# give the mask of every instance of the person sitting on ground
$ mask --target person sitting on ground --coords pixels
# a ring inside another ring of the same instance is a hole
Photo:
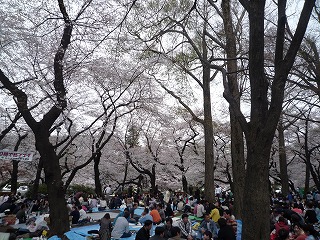
[[[156,224],[160,224],[162,220],[160,215],[157,209],[153,209],[155,208],[152,206],[150,208],[151,211],[150,214],[151,215],[153,219],[153,223]]]
[[[204,220],[200,225],[198,229],[202,237],[206,231],[207,231],[211,232],[214,237],[216,238],[218,233],[218,229],[216,223],[212,220],[210,219],[210,215],[206,213],[204,216]]]
[[[235,235],[232,227],[228,225],[227,224],[227,220],[223,218],[219,218],[218,223],[220,227],[220,229],[218,233],[218,240],[236,240],[236,236]]]
[[[189,200],[187,197],[186,202],[186,203],[183,210],[185,214],[186,213],[191,213],[192,208],[191,207],[191,203],[193,203],[193,199],[191,196]]]
[[[149,213],[149,209],[147,208],[145,208],[141,215],[140,219],[139,220],[140,223],[143,224],[145,224],[143,223],[147,220],[149,220],[153,221],[153,219],[151,215]]]
[[[308,224],[307,224],[303,226],[302,227],[304,231],[307,236],[306,240],[314,240],[319,239],[319,232],[315,230],[316,229],[312,226],[314,225]]]
[[[24,223],[26,223],[27,215],[26,217],[26,212],[27,208],[26,204],[23,204],[20,206],[20,210],[16,213],[16,217],[19,221],[19,224]]]
[[[218,208],[219,204],[218,200],[213,206],[213,207],[210,213],[210,216],[213,221],[217,223],[220,218],[220,213]]]
[[[301,215],[303,214],[303,212],[299,207],[298,203],[295,202],[293,205],[292,211],[293,211]]]
[[[160,204],[157,204],[157,209],[160,215],[162,223],[163,222],[164,222],[166,217],[165,214],[165,212],[163,208],[163,206],[160,202]]]
[[[307,236],[304,231],[302,227],[303,226],[298,223],[294,223],[296,224],[293,227],[294,232],[293,239],[296,240],[304,240],[308,237]]]
[[[184,208],[184,203],[182,199],[181,198],[177,204],[177,209],[178,211],[182,211]]]
[[[98,200],[97,200],[96,196],[92,196],[92,197],[89,201],[89,207],[90,209],[97,208],[98,204]]]
[[[270,234],[270,240],[276,240],[279,235],[279,230],[282,229],[287,229],[285,230],[290,231],[290,228],[288,224],[287,225],[287,220],[282,216],[281,215],[278,219],[278,221],[274,224],[274,228],[272,232]]]
[[[129,230],[129,223],[127,219],[128,219],[130,215],[128,211],[125,211],[123,215],[123,216],[118,217],[118,218],[111,233],[111,237],[115,239],[126,238],[131,236],[131,232]]]
[[[110,218],[110,214],[108,213],[106,213],[102,219],[100,221],[99,238],[101,240],[109,240],[111,239],[112,225]]]
[[[78,206],[78,210],[80,215],[78,223],[86,223],[90,221],[90,219],[87,215],[87,214],[83,208],[81,207],[83,206]]]
[[[117,195],[115,197],[115,203],[114,201],[115,205],[115,209],[120,208],[121,204],[122,206],[122,201],[120,197]]]
[[[164,235],[165,230],[164,227],[157,226],[155,229],[155,235],[150,238],[150,240],[165,240]]]
[[[228,225],[232,227],[234,231],[235,236],[237,232],[237,221],[236,221],[234,216],[232,215],[231,210],[227,209],[225,211],[224,209],[223,216],[226,220]]]
[[[181,229],[179,227],[175,226],[176,227],[172,227],[171,232],[172,237],[167,240],[183,240],[183,238],[181,238]]]
[[[136,203],[135,202],[131,208],[129,208],[129,209],[130,216],[129,223],[135,223],[139,220],[140,216],[139,216],[134,213],[137,208],[138,208],[138,204]]]
[[[113,222],[113,224],[114,226],[116,222],[119,217],[123,217],[125,212],[128,212],[129,214],[129,216],[128,221],[130,219],[130,215],[129,210],[130,209],[126,208],[124,210],[119,212],[119,213],[116,217]]]
[[[172,236],[171,231],[173,222],[172,218],[168,217],[167,219],[166,217],[164,228],[164,238],[167,239],[171,238]]]
[[[280,216],[277,223],[275,224],[276,236],[278,236],[278,234],[279,230],[284,228],[285,229],[289,231],[290,229],[290,228],[287,223],[287,220],[282,216]]]
[[[195,206],[196,210],[196,217],[201,218],[203,218],[206,213],[206,211],[203,204],[204,202],[202,199],[196,207]]]
[[[72,219],[71,223],[74,224],[78,224],[79,218],[80,218],[80,214],[78,210],[78,209],[79,208],[74,205],[72,208],[72,210],[70,214],[70,215],[72,218]]]
[[[213,238],[212,233],[213,232],[211,232],[207,230],[207,231],[204,232],[203,236],[203,240],[212,240],[212,236]]]
[[[171,202],[170,202],[166,204],[165,215],[167,217],[173,217],[174,215],[174,213],[171,207]]]
[[[40,202],[40,206],[39,209],[41,214],[48,214],[49,212],[49,203],[47,199],[43,199],[43,200],[44,201]]]
[[[307,207],[304,215],[305,222],[308,224],[314,224],[318,222],[317,215],[313,207],[313,203],[311,201],[307,203]]]
[[[152,227],[153,223],[151,220],[147,220],[144,222],[144,226],[138,231],[136,235],[135,240],[149,240],[150,236],[150,231]]]
[[[274,240],[287,240],[291,239],[289,237],[290,232],[286,229],[283,228],[279,230],[277,238]]]
[[[6,201],[1,204],[0,209],[0,213],[2,213],[9,209],[11,211],[9,211],[10,213],[14,210],[15,206],[11,197],[10,195],[8,198],[4,198],[7,199]]]
[[[98,210],[101,211],[105,210],[107,206],[107,202],[104,196],[102,196],[102,197],[99,201],[99,205]]]
[[[38,212],[40,207],[40,200],[34,200],[31,208],[31,212]]]
[[[188,218],[188,214],[184,213],[183,215],[182,213],[182,219],[179,221],[178,226],[180,228],[181,232],[181,238],[182,238],[186,239],[191,240],[193,239],[192,234],[192,225],[189,219]]]

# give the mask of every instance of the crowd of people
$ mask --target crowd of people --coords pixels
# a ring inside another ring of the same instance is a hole
[[[206,199],[196,196],[188,196],[183,193],[176,193],[168,191],[157,195],[140,195],[132,196],[130,201],[127,201],[128,195],[121,198],[123,202],[127,203],[127,222],[133,223],[138,222],[143,225],[142,231],[147,232],[150,223],[157,226],[158,231],[157,239],[186,239],[190,240],[201,239],[220,239],[218,240],[236,239],[238,233],[237,222],[233,213],[233,207],[232,194],[229,195],[224,192],[217,194],[215,203],[209,203]],[[320,202],[320,194],[317,190],[306,194],[305,200],[298,194],[291,193],[287,196],[283,197],[275,195],[271,197],[270,214],[270,240],[314,240],[319,239]],[[145,208],[140,218],[133,213],[137,206],[144,206]],[[174,223],[172,217],[181,214],[181,219]],[[190,222],[190,216],[197,217],[198,223]],[[136,240],[145,240],[146,238],[140,238],[140,234],[136,236]],[[179,228],[178,232],[174,227]],[[162,224],[161,228],[157,225]]]
[[[142,225],[141,229],[135,234],[135,240],[165,240],[169,239],[171,240],[186,239],[191,240],[200,239],[210,240],[208,239],[235,240],[237,232],[237,223],[232,213],[233,204],[231,196],[225,194],[221,196],[217,195],[217,200],[214,204],[207,201],[195,193],[195,197],[189,196],[183,192],[177,193],[169,190],[164,193],[158,192],[155,194],[139,194],[135,193],[123,195],[124,194],[117,194],[109,198],[108,207],[114,209],[125,207],[112,222],[108,213],[101,219],[99,234],[104,237],[100,239],[115,239],[126,238],[132,236],[132,232],[129,228],[129,223]],[[144,208],[142,214],[136,214],[136,210],[139,206]],[[150,237],[150,231],[154,225],[154,236]],[[192,221],[188,217],[193,215],[196,219]],[[179,220],[174,220],[177,216]]]
[[[38,199],[33,200],[23,196],[19,193],[15,195],[8,193],[0,196],[0,214],[7,216],[16,216],[13,218],[14,222],[10,222],[10,224],[25,224],[26,228],[20,228],[11,234],[12,239],[25,237],[29,238],[35,237],[39,237],[42,235],[43,231],[47,231],[49,229],[48,225],[49,217],[49,204],[48,199],[44,196]],[[2,224],[7,224],[4,219],[5,219],[5,216],[2,220]]]
[[[129,228],[129,223],[142,225],[141,229],[135,235],[135,240],[177,240],[181,239],[194,240],[217,240],[235,240],[239,235],[238,222],[233,214],[233,195],[224,191],[217,187],[215,202],[209,202],[197,190],[192,196],[184,193],[168,190],[164,192],[142,193],[132,192],[113,194],[110,185],[105,188],[103,197],[79,192],[67,198],[67,203],[71,224],[86,224],[92,219],[86,214],[94,209],[101,211],[108,209],[123,209],[114,220],[110,218],[110,214],[106,213],[100,221],[99,237],[105,240],[112,238],[116,239],[130,237],[132,233]],[[318,225],[320,218],[320,195],[318,191],[307,193],[304,200],[300,194],[291,193],[285,197],[276,194],[271,197],[270,216],[270,240],[312,240],[319,239]],[[35,223],[28,220],[31,213],[44,214],[50,213],[48,201],[45,197],[34,200],[27,199],[20,195],[5,195],[0,197],[0,213],[6,212],[15,215],[19,223],[27,223],[31,231],[37,231]],[[143,208],[142,214],[137,214],[136,208]],[[154,236],[150,236],[150,231],[154,225]]]
[[[302,198],[304,197],[298,193],[296,194],[291,192],[285,197],[276,194],[271,197],[271,208],[270,223],[271,229],[270,240],[314,240],[319,239],[319,226],[318,226],[320,219],[320,192],[316,191],[306,193],[306,198]]]

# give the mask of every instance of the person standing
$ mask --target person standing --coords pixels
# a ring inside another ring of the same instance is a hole
[[[106,195],[110,195],[111,193],[111,189],[112,191],[111,186],[112,185],[108,185],[105,189],[104,192]]]
[[[110,197],[110,196],[112,192],[111,185],[109,185],[105,188],[104,192],[106,201],[107,201],[107,205],[109,205]]]

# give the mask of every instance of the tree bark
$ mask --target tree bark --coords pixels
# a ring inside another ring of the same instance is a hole
[[[155,170],[156,168],[156,164],[154,164],[152,165],[151,174],[147,174],[149,173],[146,174],[150,177],[151,189],[152,192],[156,192],[157,188],[156,187],[156,174]]]
[[[234,215],[239,219],[243,218],[242,217],[241,211],[243,207],[243,196],[245,173],[244,143],[243,138],[243,132],[241,127],[232,108],[229,106],[230,115],[231,137],[231,148],[232,168],[233,180],[234,202]],[[240,95],[237,77],[237,69],[238,71],[236,56],[237,58],[236,45],[236,36],[233,30],[233,24],[231,15],[230,0],[222,0],[221,6],[223,13],[223,20],[226,38],[226,49],[227,59],[233,59],[227,61],[227,70],[229,74],[227,75],[228,83],[230,91],[238,106],[240,109]]]
[[[305,1],[298,24],[290,45],[284,57],[284,35],[286,20],[285,13],[286,5],[286,1],[279,1],[278,6],[278,23],[275,56],[275,73],[271,89],[271,101],[269,106],[268,93],[268,82],[265,75],[264,64],[264,15],[265,1],[244,1],[240,1],[249,12],[250,29],[249,46],[249,73],[251,93],[251,100],[250,123],[245,124],[244,116],[240,114],[243,129],[246,136],[247,150],[247,166],[244,195],[245,200],[243,211],[243,239],[250,240],[265,239],[269,239],[269,215],[270,211],[269,188],[269,158],[274,134],[281,114],[284,95],[284,90],[287,77],[293,65],[298,50],[306,30],[315,1]],[[239,109],[233,104],[235,110],[239,113]]]
[[[35,133],[36,141],[36,148],[39,152],[42,158],[47,160],[44,162],[45,182],[47,186],[48,192],[48,196],[50,212],[50,229],[52,233],[59,236],[63,236],[65,232],[69,231],[69,222],[68,211],[66,206],[65,197],[65,191],[64,184],[62,180],[60,167],[58,158],[51,143],[50,143],[48,138],[49,134],[48,130],[40,127]]]
[[[283,195],[286,196],[289,194],[289,180],[287,168],[287,160],[285,148],[284,131],[283,126],[282,119],[281,117],[278,125],[279,141],[279,158],[280,170],[281,186],[281,190]]]
[[[204,102],[203,106],[204,110],[204,127],[205,149],[205,195],[206,199],[210,202],[214,202],[215,198],[214,189],[214,164],[213,141],[213,128],[212,119],[211,102],[210,79],[210,67],[205,65],[203,68],[203,94]]]
[[[18,166],[20,161],[12,160],[12,167],[13,167],[11,179],[11,192],[15,194],[17,193],[18,183]]]
[[[182,181],[183,191],[186,193],[188,193],[188,182],[186,177],[184,173],[182,175]]]
[[[13,160],[12,164],[13,168],[11,179],[11,193],[12,191],[15,195],[17,193],[18,183],[18,169],[19,163],[20,161]],[[18,151],[20,145],[23,139],[25,139],[27,137],[27,133],[23,135],[20,135],[19,133],[18,139],[15,145],[14,150],[14,151]]]
[[[102,196],[102,188],[100,180],[100,173],[99,168],[101,157],[101,151],[98,151],[94,158],[94,174],[95,188],[95,192],[97,195],[98,196]]]
[[[39,162],[37,168],[36,176],[34,180],[34,183],[32,189],[32,196],[31,194],[32,199],[37,199],[39,187],[39,185],[41,177],[41,173],[43,169],[43,160],[40,156]]]
[[[269,190],[269,183],[268,179],[269,175],[269,168],[268,161],[271,148],[271,144],[259,138],[259,141],[258,139],[247,142],[248,149],[247,164],[247,169],[246,173],[244,194],[243,198],[245,199],[242,215],[243,219],[243,239],[266,239],[266,236],[269,236],[269,221],[268,217],[270,213]]]
[[[309,122],[307,119],[305,122],[305,127],[304,144],[305,157],[306,163],[306,172],[305,181],[304,196],[302,197],[306,198],[307,193],[309,192],[310,184],[310,172],[311,164],[310,159],[309,146],[308,142],[309,128]]]
[[[126,156],[127,160],[126,158],[125,168],[124,175],[122,183],[122,190],[123,192],[124,188],[127,178],[128,172],[129,161],[127,157],[128,157],[129,152],[126,150]]]

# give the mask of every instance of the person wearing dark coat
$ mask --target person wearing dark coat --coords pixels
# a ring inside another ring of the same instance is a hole
[[[233,230],[232,226],[228,225],[226,219],[222,218],[221,217],[218,221],[218,223],[220,227],[220,229],[218,233],[218,240],[236,240],[236,237]]]
[[[80,218],[80,214],[77,207],[75,206],[73,206],[72,211],[70,214],[70,215],[72,218],[72,224],[78,224]]]
[[[305,223],[310,224],[314,224],[318,222],[317,215],[313,207],[313,203],[312,202],[308,202],[307,204],[307,208],[305,212],[304,219],[305,219]]]
[[[150,231],[152,227],[153,223],[151,220],[146,220],[144,223],[144,225],[136,234],[135,240],[149,240],[150,236]]]
[[[150,240],[165,240],[164,235],[164,231],[165,231],[164,227],[159,226],[155,228],[155,235],[150,238]]]
[[[22,204],[19,211],[16,213],[16,217],[19,221],[19,224],[24,223],[26,223],[27,218],[26,213],[27,206],[24,204]]]

